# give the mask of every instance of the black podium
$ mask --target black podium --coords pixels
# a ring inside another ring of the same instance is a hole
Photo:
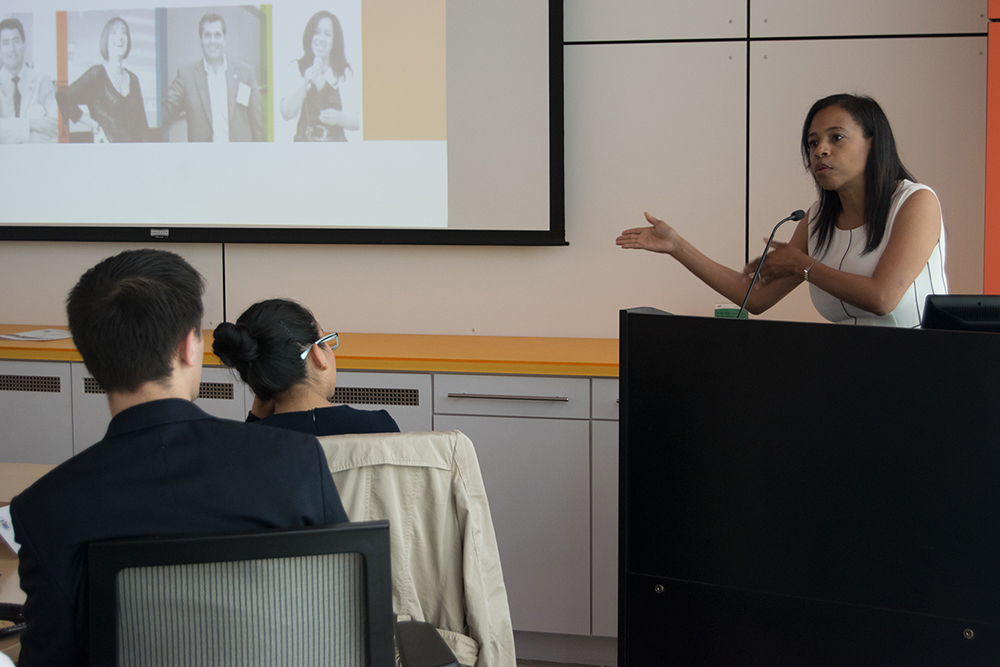
[[[648,308],[621,312],[619,667],[682,666],[955,665],[1000,665],[1000,335],[674,316]]]

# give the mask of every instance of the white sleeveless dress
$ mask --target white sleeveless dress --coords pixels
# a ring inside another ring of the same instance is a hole
[[[930,294],[948,294],[947,282],[944,270],[945,233],[942,215],[939,240],[925,266],[893,311],[884,316],[879,316],[846,303],[809,283],[811,299],[818,312],[826,319],[836,323],[863,325],[906,327],[914,328],[920,325],[926,296]],[[810,210],[808,243],[809,255],[821,263],[834,269],[865,276],[871,277],[893,231],[893,226],[900,207],[909,196],[921,189],[932,190],[924,185],[904,179],[894,192],[884,235],[880,246],[868,254],[862,254],[867,240],[864,227],[852,230],[833,229],[831,243],[825,252],[817,251],[813,231],[820,202],[814,203]]]

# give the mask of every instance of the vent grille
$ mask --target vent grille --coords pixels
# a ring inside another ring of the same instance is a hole
[[[61,390],[61,379],[57,377],[34,376],[24,375],[0,375],[0,391],[42,392],[43,393],[59,393]]]
[[[213,398],[219,401],[229,401],[233,400],[233,382],[202,382],[198,389],[198,398]]]
[[[233,400],[234,396],[234,388],[232,383],[222,383],[202,382],[200,385],[198,398],[206,399],[229,400]],[[86,377],[84,380],[84,394],[105,394],[105,391],[93,377]]]
[[[963,320],[970,322],[1000,322],[1000,308],[992,307],[954,307],[946,309],[946,311]]]
[[[338,404],[363,405],[410,406],[419,406],[419,389],[379,388],[345,387],[337,387],[331,402]]]
[[[233,383],[223,383],[201,382],[199,389],[199,398],[204,399],[229,400],[233,400],[234,396],[234,387]]]

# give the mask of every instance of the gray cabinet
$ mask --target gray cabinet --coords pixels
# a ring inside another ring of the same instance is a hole
[[[341,371],[338,380],[338,401],[364,409],[387,409],[404,431],[461,430],[471,438],[478,454],[497,535],[515,630],[556,635],[614,637],[617,623],[617,454],[618,382],[614,379],[559,377]],[[105,394],[81,363],[0,361],[0,462],[60,463],[102,438],[111,419]],[[209,366],[203,370],[201,392],[197,404],[212,415],[243,421],[253,397],[232,370]]]
[[[514,630],[575,635],[590,635],[590,468],[589,453],[590,379],[506,376],[435,375],[434,430],[460,429],[473,440],[479,458],[498,541]]]
[[[424,432],[432,430],[432,408],[431,375],[424,373],[394,373],[382,372],[338,371],[337,391],[333,401],[361,409],[371,410],[386,409],[394,419],[402,432]]]
[[[499,547],[514,630],[579,635],[590,635],[590,609],[589,425],[589,421],[457,415],[434,415],[435,430],[458,429],[468,435],[475,445],[483,476]]]
[[[592,634],[598,636],[617,637],[618,558],[618,380],[596,378],[593,382],[593,421],[591,427],[591,442],[592,572]]]
[[[70,387],[70,368],[68,363],[25,361],[0,361],[0,460],[7,462],[56,464],[72,457],[72,401]]]

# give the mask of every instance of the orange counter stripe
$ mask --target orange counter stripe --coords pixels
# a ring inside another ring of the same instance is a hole
[[[431,372],[452,372],[609,377],[618,377],[618,340],[612,339],[416,335],[342,333],[337,352],[338,368],[345,370],[365,370]],[[0,340],[0,359],[56,361],[83,361],[70,339],[55,341],[33,342]],[[0,334],[20,332],[53,327],[22,325],[0,325]],[[204,363],[209,366],[222,366],[221,362],[214,354],[206,353]],[[205,331],[206,350],[211,348],[212,332]]]

